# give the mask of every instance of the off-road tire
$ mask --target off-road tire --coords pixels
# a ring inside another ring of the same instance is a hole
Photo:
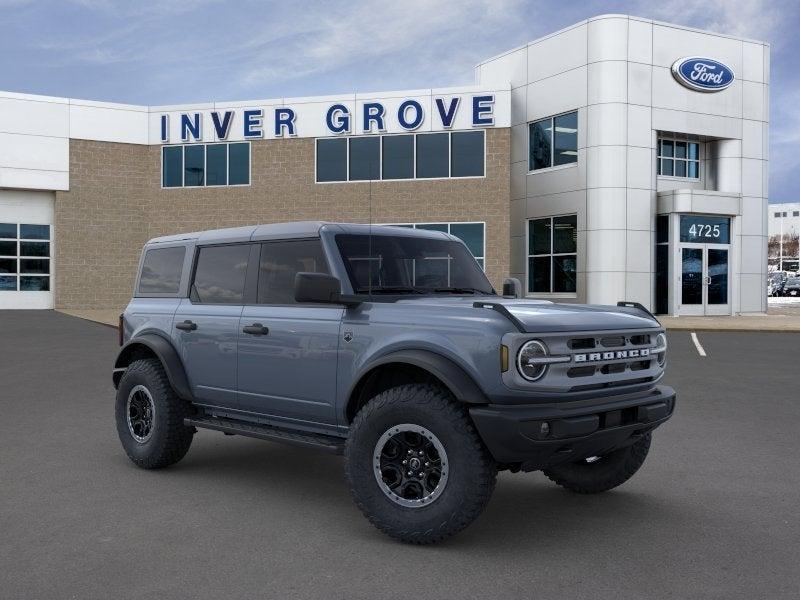
[[[177,463],[185,456],[191,444],[195,428],[185,426],[183,422],[185,417],[189,415],[190,405],[176,395],[160,362],[155,359],[144,359],[131,362],[120,380],[116,397],[115,414],[117,430],[122,445],[127,455],[137,466],[147,469],[158,469]],[[144,386],[152,397],[155,408],[151,436],[143,443],[137,441],[129,429],[127,415],[127,403],[130,392],[137,385]]]
[[[544,470],[544,474],[553,482],[571,491],[582,494],[593,494],[607,491],[621,485],[633,476],[641,466],[648,454],[651,442],[651,434],[648,433],[632,445],[614,451],[601,457],[595,462],[582,461],[562,464],[552,468]]]
[[[345,450],[345,474],[351,493],[359,509],[375,527],[394,539],[415,544],[430,544],[442,541],[467,527],[482,513],[492,494],[496,481],[497,467],[478,435],[463,405],[455,400],[447,390],[428,384],[407,384],[390,389],[375,396],[358,412],[352,424]],[[449,465],[448,479],[439,496],[426,505],[411,508],[399,505],[390,499],[379,486],[374,472],[373,457],[377,443],[386,431],[398,424],[411,424],[424,427],[435,435],[444,447]]]

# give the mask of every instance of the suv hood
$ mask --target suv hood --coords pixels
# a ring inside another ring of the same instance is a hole
[[[604,330],[620,330],[660,328],[658,321],[646,315],[639,309],[627,307],[575,304],[561,304],[544,301],[505,298],[496,296],[442,297],[437,296],[399,301],[413,303],[418,306],[423,303],[438,306],[468,307],[474,310],[492,310],[491,305],[499,305],[507,310],[513,318],[517,320],[526,333],[562,332]],[[471,308],[474,303],[487,303],[484,308]],[[503,310],[494,309],[502,314]]]

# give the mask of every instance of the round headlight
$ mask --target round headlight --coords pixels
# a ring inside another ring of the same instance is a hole
[[[656,338],[656,345],[655,352],[657,355],[657,361],[660,366],[664,366],[666,360],[667,338],[665,333],[659,333]]]
[[[541,378],[545,374],[547,367],[547,363],[537,361],[548,356],[547,347],[541,342],[537,340],[533,340],[524,344],[520,349],[517,358],[517,365],[519,373],[526,379],[530,381],[535,381]]]

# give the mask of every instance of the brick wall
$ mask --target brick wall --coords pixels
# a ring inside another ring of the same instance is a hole
[[[141,246],[150,238],[161,235],[231,226],[299,220],[323,220],[368,223],[371,213],[373,222],[486,221],[486,272],[498,289],[509,270],[510,129],[487,129],[486,178],[372,183],[367,182],[314,184],[314,140],[309,138],[252,142],[251,186],[239,187],[160,189],[160,147],[76,140],[70,141],[70,191],[56,193],[56,306],[60,308],[121,308],[129,301]]]

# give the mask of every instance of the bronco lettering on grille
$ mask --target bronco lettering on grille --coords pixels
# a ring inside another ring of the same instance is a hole
[[[643,348],[641,349],[622,350],[616,351],[598,352],[578,354],[573,355],[573,359],[576,363],[626,359],[641,358],[646,358],[650,356],[650,348]]]

